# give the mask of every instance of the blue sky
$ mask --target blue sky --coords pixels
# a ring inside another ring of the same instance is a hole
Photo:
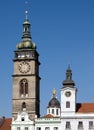
[[[72,70],[73,75],[73,79],[75,83],[78,90],[77,97],[77,102],[94,102],[94,82],[93,84],[94,78],[94,0],[46,0],[48,1],[42,0],[28,0],[29,20],[31,24],[31,32],[32,40],[36,43],[38,52],[39,52],[40,56],[39,58],[41,63],[40,69],[41,85],[40,83],[41,89],[41,115],[46,114],[46,108],[48,103],[52,96],[52,90],[55,88],[57,91],[57,98],[60,99],[60,89],[62,86],[62,82],[65,78],[65,73],[69,63]],[[11,117],[12,109],[12,86],[13,80],[12,82],[13,66],[14,50],[16,50],[16,45],[21,41],[22,31],[22,24],[25,18],[25,0],[16,1],[10,0],[8,1],[2,0],[0,4],[0,43],[1,47],[0,56],[0,72],[1,76],[0,81],[0,104],[1,102],[0,109],[0,116]]]

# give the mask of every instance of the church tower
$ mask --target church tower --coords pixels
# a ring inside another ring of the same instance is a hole
[[[70,66],[68,66],[68,69],[66,71],[66,78],[63,82],[62,85],[63,83],[63,87],[61,89],[61,116],[63,116],[63,114],[75,113],[76,111],[76,95],[77,89],[76,89],[74,81],[72,79],[72,72],[70,68]]]
[[[12,107],[13,107],[12,111],[12,115],[15,120],[17,117],[18,112],[26,111],[28,114],[30,119],[33,120],[35,117],[35,115],[40,116],[40,85],[39,68],[40,63],[39,60],[39,55],[36,49],[36,47],[35,43],[32,42],[32,38],[30,32],[30,23],[27,16],[28,16],[27,11],[26,12],[26,16],[25,20],[23,24],[23,33],[21,42],[17,45],[17,49],[14,52],[14,60],[13,58],[14,65],[13,82],[13,90]]]

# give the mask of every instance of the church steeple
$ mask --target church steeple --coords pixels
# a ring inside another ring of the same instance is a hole
[[[32,42],[32,37],[31,36],[30,29],[31,25],[28,18],[28,10],[26,10],[25,13],[25,19],[23,23],[23,32],[21,41],[17,46],[17,48],[18,50],[23,49],[36,49],[36,46],[34,42]]]
[[[25,20],[23,24],[23,32],[21,41],[17,46],[17,50],[14,51],[15,55],[14,60],[13,58],[14,65],[13,82],[13,97],[12,99],[13,103],[13,107],[12,114],[14,119],[18,118],[17,117],[18,112],[21,112],[26,111],[29,115],[29,119],[34,120],[35,116],[39,117],[40,115],[40,79],[41,79],[39,75],[39,67],[40,63],[39,60],[39,55],[37,51],[36,46],[34,42],[32,42],[32,40],[30,32],[30,23],[28,19],[28,13],[27,9],[25,13],[26,15]]]
[[[64,83],[62,83],[64,87],[68,87],[66,86],[70,87],[74,87],[75,85],[74,81],[72,79],[72,72],[70,68],[70,65],[68,65],[68,69],[66,71],[66,79],[62,82]]]
[[[25,13],[26,17],[24,22],[23,25],[23,32],[22,39],[23,41],[27,40],[31,40],[30,27],[31,26],[29,21],[28,18],[28,11],[26,9]]]

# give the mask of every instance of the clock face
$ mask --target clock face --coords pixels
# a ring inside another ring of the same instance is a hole
[[[64,94],[68,97],[72,96],[71,95],[71,92],[69,91],[68,91]]]
[[[25,73],[29,72],[30,68],[30,66],[28,62],[23,61],[23,63],[22,61],[19,65],[19,70],[21,73]]]

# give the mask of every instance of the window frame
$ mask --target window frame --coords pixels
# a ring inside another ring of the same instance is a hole
[[[83,123],[84,122],[80,121],[78,123],[78,129],[83,128]]]
[[[70,108],[70,102],[68,101],[66,101],[66,108]]]
[[[66,129],[70,129],[71,128],[70,121],[67,121],[66,124]]]
[[[89,129],[90,129],[94,128],[93,125],[93,121],[89,121]]]

